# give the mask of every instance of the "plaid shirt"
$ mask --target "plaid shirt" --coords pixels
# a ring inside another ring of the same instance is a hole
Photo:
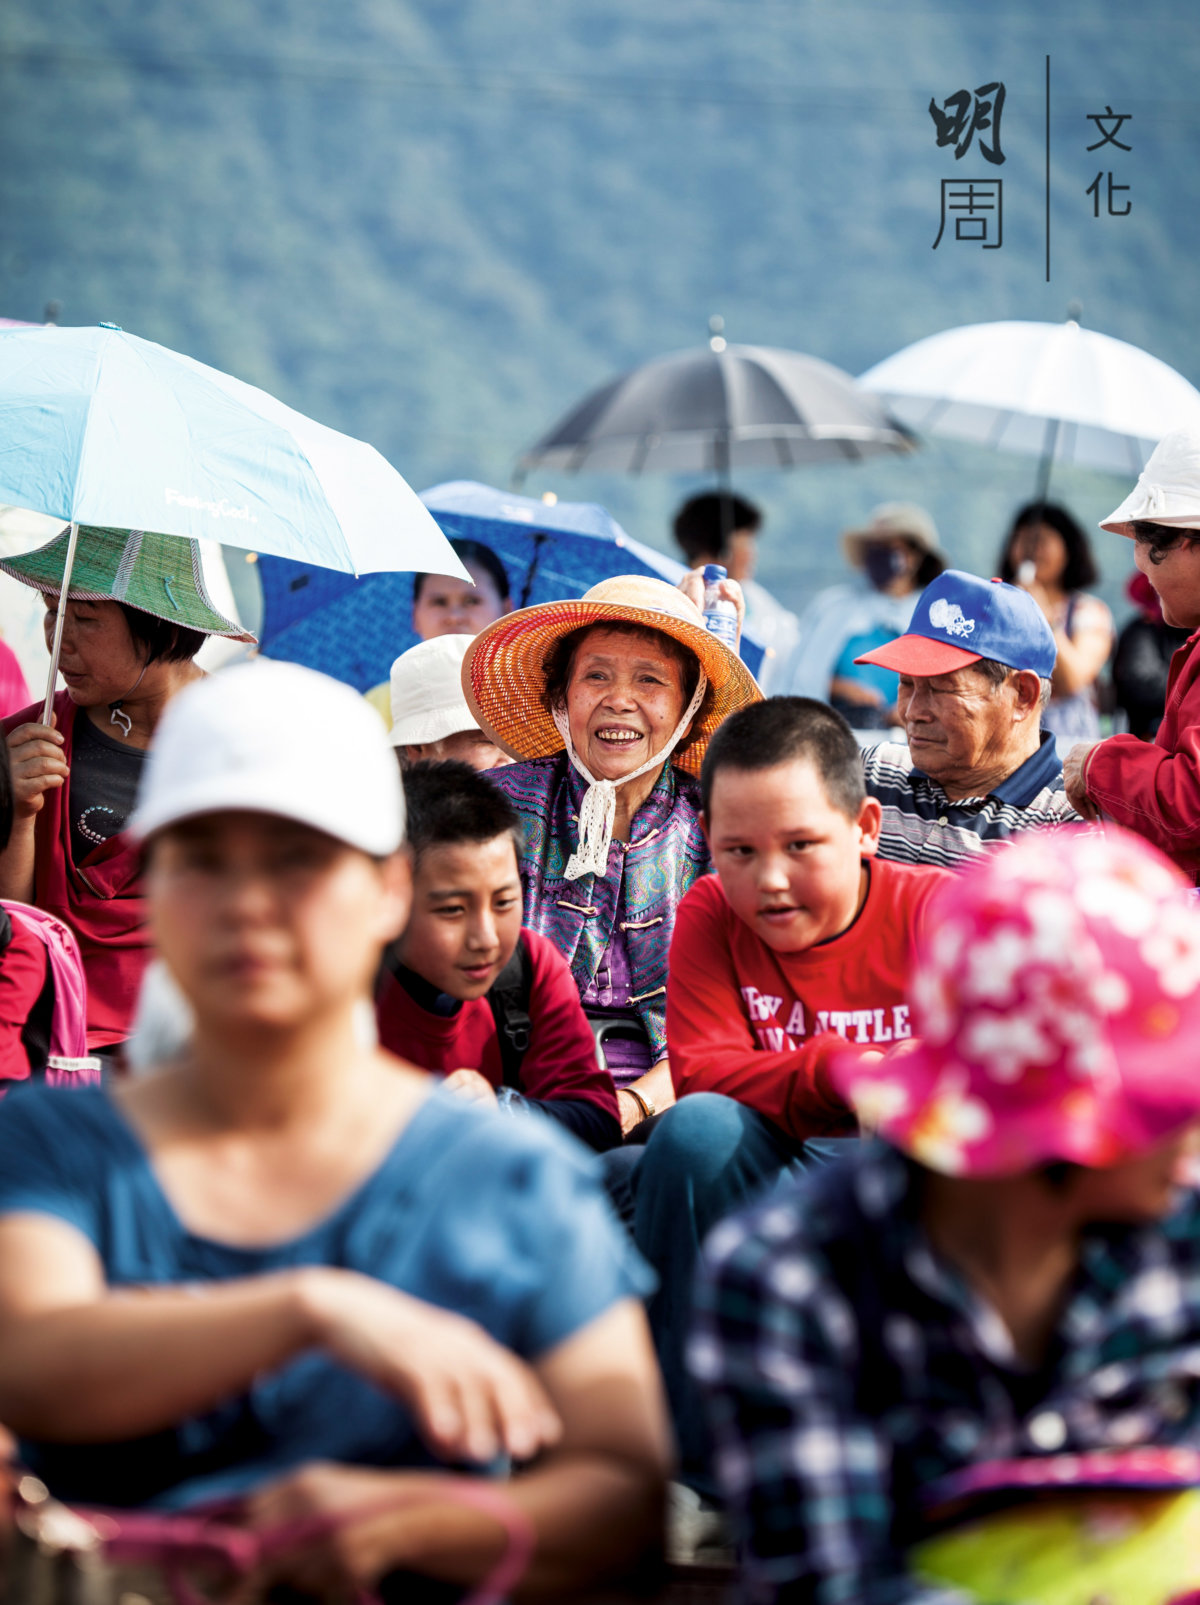
[[[883,822],[878,855],[884,859],[952,868],[984,850],[987,845],[1031,828],[1081,823],[1063,791],[1062,768],[1052,734],[1043,731],[1040,749],[986,796],[951,801],[938,783],[914,766],[908,746],[886,743],[869,749],[863,756],[866,790],[882,804]]]
[[[742,1550],[742,1597],[757,1602],[811,1602],[815,1605],[948,1605],[962,1596],[909,1574],[902,1552],[921,1534],[921,1507],[939,1478],[993,1459],[1143,1446],[1200,1445],[1200,1193],[1187,1191],[1168,1220],[1149,1228],[1089,1228],[1082,1238],[1079,1266],[1045,1363],[1035,1372],[1019,1363],[1001,1320],[931,1248],[919,1222],[921,1171],[883,1143],[871,1143],[849,1159],[803,1178],[719,1226],[708,1239],[689,1360],[706,1396],[716,1444],[714,1469],[733,1514]]]

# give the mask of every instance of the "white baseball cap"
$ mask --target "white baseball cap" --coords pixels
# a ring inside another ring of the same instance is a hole
[[[391,666],[390,695],[393,726],[389,738],[394,746],[419,745],[439,741],[459,732],[477,729],[477,721],[462,690],[462,661],[474,637],[466,634],[448,634],[421,641],[398,657]]]
[[[403,791],[396,759],[373,709],[352,688],[305,667],[261,659],[227,668],[188,687],[169,702],[155,733],[127,830],[142,839],[180,820],[219,811],[243,810],[280,816],[312,827],[373,856],[385,856],[401,846],[406,831]]]

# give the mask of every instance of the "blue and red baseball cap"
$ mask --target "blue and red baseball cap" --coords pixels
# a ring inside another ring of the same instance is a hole
[[[927,677],[949,673],[985,658],[1019,670],[1030,670],[1048,680],[1058,657],[1053,631],[1030,593],[997,579],[986,581],[962,571],[946,570],[924,590],[905,634],[853,660],[857,663],[874,664],[904,675]]]

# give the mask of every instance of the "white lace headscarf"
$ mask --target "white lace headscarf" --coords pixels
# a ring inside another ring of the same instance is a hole
[[[685,734],[703,701],[708,685],[704,670],[700,669],[696,688],[691,700],[666,744],[634,771],[616,781],[594,779],[577,754],[572,741],[565,707],[557,707],[550,711],[556,727],[562,736],[569,761],[587,783],[588,788],[579,809],[579,832],[576,847],[565,868],[565,878],[575,880],[587,874],[606,875],[615,817],[617,788],[664,764]]]

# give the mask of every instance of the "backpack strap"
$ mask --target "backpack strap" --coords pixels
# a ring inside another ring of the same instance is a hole
[[[523,931],[512,956],[486,995],[496,1024],[503,1086],[520,1091],[522,1064],[530,1043],[532,1024],[530,1013],[534,963]]]

